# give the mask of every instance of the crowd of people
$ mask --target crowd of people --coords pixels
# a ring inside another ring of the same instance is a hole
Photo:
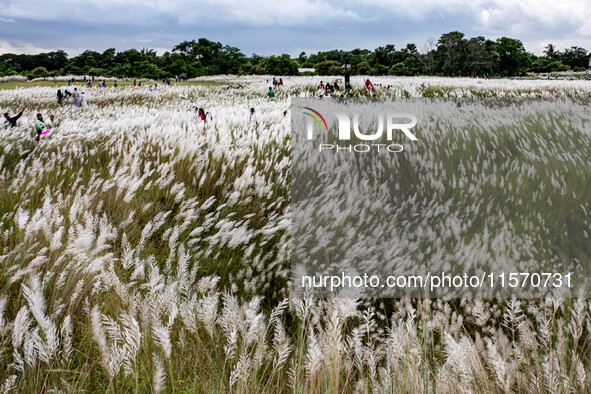
[[[44,120],[43,115],[39,112],[36,116],[36,120],[33,126],[35,133],[35,140],[38,142],[50,135],[52,130],[57,124],[57,122],[54,115],[50,115],[48,121]],[[8,112],[4,113],[5,120],[4,123],[5,128],[11,128],[17,127],[17,123],[19,119],[23,114],[26,108],[27,107],[23,107],[21,111],[16,115],[11,117]]]
[[[340,93],[340,79],[335,80],[332,84],[329,82],[320,81],[316,88],[317,93],[319,98],[336,98],[337,102],[341,103],[354,104],[355,100],[352,93],[352,87],[350,81],[350,73],[347,69],[345,72],[344,92]],[[363,85],[364,87],[364,92],[369,98],[369,102],[374,103],[378,103],[380,101],[377,95],[376,88],[369,78],[366,78]],[[385,89],[390,92],[395,87],[389,83]],[[424,84],[420,84],[420,89],[423,90],[429,86]],[[385,87],[381,84],[375,85],[381,89]],[[334,94],[339,94],[338,97]]]
[[[72,99],[71,106],[75,108],[85,109],[89,107],[85,91],[79,92],[77,82],[73,79],[68,81],[68,87],[74,86],[73,91],[58,89],[56,97],[58,105],[62,106],[66,100]],[[33,126],[35,133],[35,140],[38,142],[51,135],[57,124],[57,122],[54,115],[49,115],[49,119],[45,120],[42,114],[38,113]],[[354,100],[350,80],[350,74],[348,70],[345,73],[344,92],[339,95],[337,101],[341,103],[354,104]],[[321,81],[317,86],[317,91],[322,90],[321,98],[329,96],[340,91],[341,89],[339,80],[335,80],[333,83]],[[193,118],[195,122],[206,125],[208,120],[211,120],[211,115],[192,101],[191,102],[193,109]],[[5,128],[12,128],[16,127],[18,121],[27,107],[23,107],[21,111],[12,117],[7,111],[4,115],[5,119],[4,123]],[[268,100],[274,100],[277,89],[283,85],[283,79],[274,77],[267,93]],[[374,86],[369,79],[365,79],[364,86],[365,93],[371,95],[371,102],[375,103],[379,102]],[[257,126],[258,122],[256,111],[254,107],[250,109],[248,123]],[[84,78],[86,87],[91,88],[95,82],[94,77],[91,79]],[[223,90],[238,89],[243,89],[242,85],[230,86],[224,87]],[[159,88],[157,83],[148,87],[151,92],[158,92]],[[141,87],[141,82],[134,79],[132,85]],[[98,81],[98,86],[102,87],[106,87],[106,81]],[[163,79],[164,86],[171,84],[170,79]],[[287,117],[287,111],[283,111],[283,117]],[[114,81],[113,87],[117,87],[117,81]],[[388,85],[387,89],[391,90],[391,85]],[[178,76],[174,79],[178,81]],[[344,96],[348,93],[348,97]]]
[[[88,104],[87,99],[85,92],[79,93],[77,87],[75,87],[73,92],[69,92],[66,87],[63,92],[59,88],[56,95],[58,105],[62,105],[65,100],[72,98],[72,106],[76,108],[80,108],[84,109],[88,108]]]

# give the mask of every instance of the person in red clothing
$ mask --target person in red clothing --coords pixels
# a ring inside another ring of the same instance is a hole
[[[197,121],[199,123],[203,122],[205,125],[207,121],[208,112],[205,112],[203,108],[199,108],[198,110]]]
[[[374,93],[374,89],[373,85],[368,78],[367,80],[366,78],[365,85],[365,89],[366,93]]]

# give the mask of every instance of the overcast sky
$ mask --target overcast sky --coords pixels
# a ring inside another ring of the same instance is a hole
[[[513,1],[491,0],[339,0],[249,0],[163,0],[0,0],[0,53],[36,53],[63,48],[71,57],[87,49],[101,51],[114,46],[118,50],[147,47],[157,49],[160,54],[182,41],[202,37],[240,48],[248,57],[253,53],[264,55],[287,53],[295,57],[302,51],[314,53],[320,50],[365,48],[370,49],[392,43],[399,49],[411,41],[421,49],[431,37],[436,41],[442,33],[458,30],[470,37],[481,35],[493,39],[503,36],[520,39],[528,51],[541,55],[545,44],[552,42],[562,49],[575,45],[591,49],[591,0],[521,0]]]

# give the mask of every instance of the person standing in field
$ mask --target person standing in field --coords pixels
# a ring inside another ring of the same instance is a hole
[[[368,93],[374,93],[375,90],[374,89],[373,85],[369,79],[366,79],[365,84],[365,92]]]
[[[345,86],[345,90],[349,90],[351,89],[350,80],[351,73],[349,69],[346,69],[345,73],[344,74]]]
[[[26,108],[24,105],[22,109],[16,116],[12,117],[11,118],[8,112],[4,113],[5,120],[4,123],[5,128],[12,128],[17,126],[17,122],[20,117],[21,117],[23,113]]]
[[[72,94],[72,105],[77,108],[80,107],[80,95],[77,90],[77,88],[74,88],[74,92]]]
[[[84,109],[88,108],[87,99],[85,93],[86,92],[82,92],[82,93],[80,97],[81,108]]]
[[[267,92],[268,98],[268,100],[273,100],[274,98],[274,92],[272,88],[273,87],[269,87],[269,91]]]
[[[258,126],[257,116],[256,118],[255,108],[251,108],[250,110],[249,123],[254,123],[256,127],[257,124]]]
[[[64,98],[64,96],[61,90],[62,89],[58,89],[57,94],[57,99],[58,105],[62,106],[62,102]]]

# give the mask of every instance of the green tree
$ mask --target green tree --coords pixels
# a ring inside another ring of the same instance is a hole
[[[101,68],[90,68],[87,72],[88,75],[91,76],[108,76],[108,72],[105,69]]]
[[[395,63],[397,60],[402,62],[401,54],[399,55],[396,51],[394,45],[389,44],[383,47],[379,47],[374,50],[371,54],[370,59],[370,63],[375,65],[378,64],[388,67]]]
[[[436,68],[445,75],[452,76],[465,75],[466,57],[466,45],[467,41],[463,38],[464,34],[457,31],[444,34],[440,37],[435,55]]]
[[[265,73],[271,75],[297,75],[298,71],[298,67],[297,63],[292,60],[288,54],[283,54],[280,56],[271,56],[265,59],[264,63]]]
[[[492,74],[494,70],[498,67],[499,57],[498,53],[495,50],[494,42],[487,40],[484,37],[480,36],[471,39],[467,41],[466,46],[467,51],[465,69],[467,74],[473,77],[482,75],[486,73]]]
[[[328,60],[316,64],[315,66],[317,74],[319,75],[340,75],[341,71],[340,68],[341,66],[340,62],[332,60]],[[334,72],[337,67],[339,70],[337,74],[334,73]]]
[[[377,63],[379,64],[373,65],[375,66],[370,69],[370,75],[380,76],[383,75],[387,75],[389,71],[389,69],[386,65]]]
[[[389,71],[390,75],[403,76],[411,75],[410,70],[407,68],[403,62],[399,62],[392,66]]]
[[[551,43],[548,43],[544,48],[544,53],[547,57],[551,59],[555,59],[558,58],[559,54],[559,51],[557,51],[555,45]]]
[[[568,65],[572,69],[577,68],[587,68],[589,64],[589,55],[586,49],[580,47],[574,46],[567,49],[560,54],[559,59],[563,64]]]
[[[302,51],[298,57],[298,62],[299,60],[300,65],[303,65],[307,60],[306,52]]]
[[[370,73],[371,67],[369,63],[370,62],[364,61],[358,64],[357,64],[354,70],[356,75],[366,75]]]
[[[44,80],[50,75],[45,67],[38,67],[34,69],[33,69],[31,73],[31,76],[35,78],[43,78]]]
[[[497,39],[495,47],[499,55],[499,71],[501,75],[510,76],[523,75],[528,68],[530,63],[530,57],[526,52],[521,41],[520,40],[504,37]]]
[[[115,48],[109,48],[102,53],[99,62],[99,66],[102,68],[108,69],[112,67],[113,67],[116,52]]]

